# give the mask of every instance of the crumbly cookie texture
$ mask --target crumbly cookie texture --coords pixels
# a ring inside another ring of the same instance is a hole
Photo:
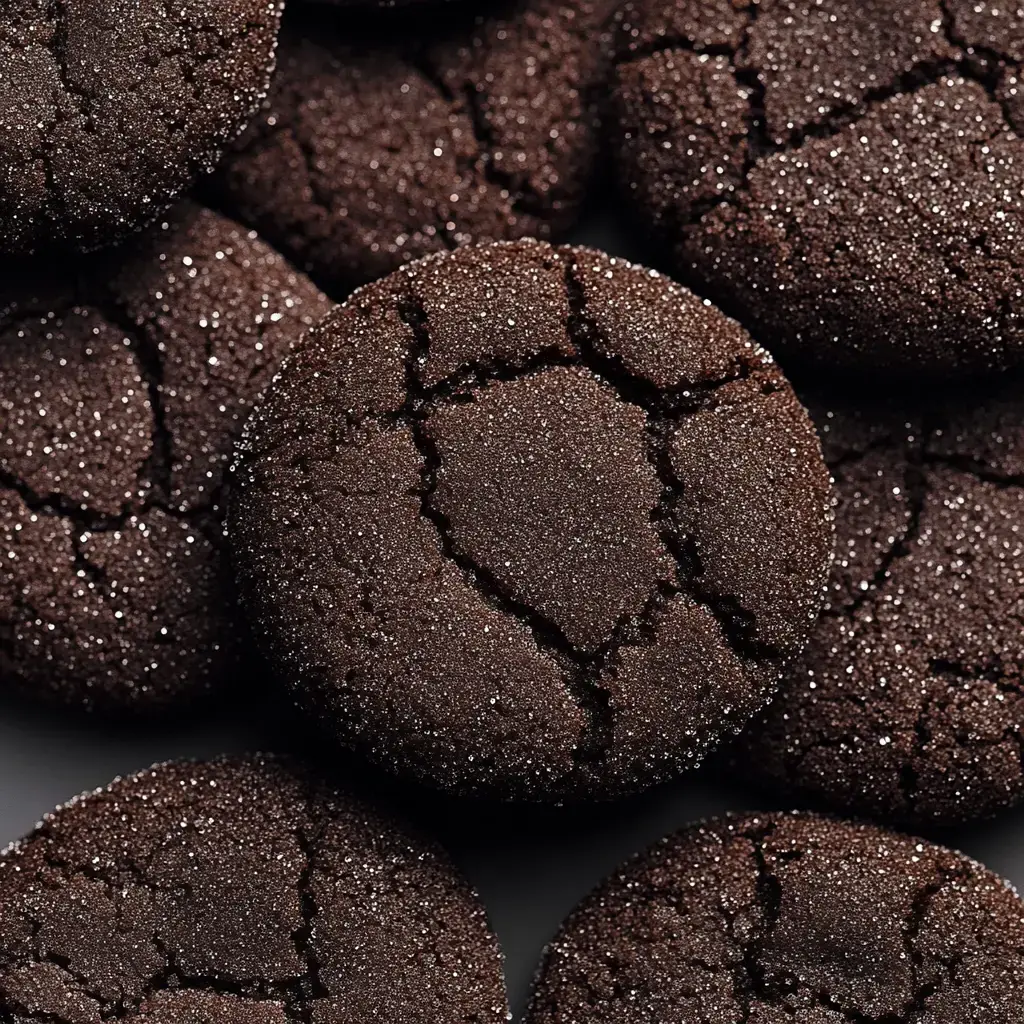
[[[254,398],[271,379],[295,338],[331,306],[312,283],[251,233],[209,210],[187,205],[129,246],[75,274],[10,268],[0,283],[0,588],[0,687],[89,709],[158,709],[212,689],[234,672],[244,643],[227,572],[222,529],[224,476],[231,453]]]
[[[374,1019],[426,1024],[505,1024],[507,1011],[500,953],[476,896],[439,848],[374,810],[270,757],[164,764],[80,799],[50,815],[30,836],[0,857],[0,1013],[6,1021],[81,1024],[127,1019],[145,1024],[275,1024],[299,1020],[333,1024],[355,1024]]]
[[[677,272],[745,324],[781,358],[808,361],[829,369],[937,374],[997,371],[1024,363],[1022,237],[1024,229],[1024,95],[1017,80],[1024,51],[1024,21],[1013,6],[968,0],[878,0],[855,5],[838,0],[757,0],[749,5],[723,0],[627,0],[620,13],[612,121],[620,152],[619,177],[639,210],[670,244]]]
[[[200,174],[210,171],[227,145],[242,131],[266,94],[272,72],[282,3],[278,0],[96,0],[85,3],[44,0],[8,0],[0,13],[0,253],[22,254],[60,249],[89,249],[108,245],[160,215]]]
[[[390,769],[448,789],[530,799],[609,796],[639,789],[694,764],[720,737],[735,732],[770,695],[786,661],[801,649],[818,609],[830,560],[832,531],[828,477],[810,421],[777,368],[735,323],[666,278],[595,251],[521,242],[472,247],[426,259],[358,292],[314,329],[286,365],[248,427],[233,495],[231,536],[243,599],[267,657],[338,737]]]
[[[546,953],[526,1019],[531,1024],[587,1021],[596,1024],[650,1024],[667,1021],[785,1024],[860,1024],[864,1021],[1011,1024],[1020,1018],[1019,994],[1024,983],[1024,906],[1008,883],[962,855],[922,841],[871,827],[799,814],[775,814],[714,820],[668,837],[615,873],[571,915]]]

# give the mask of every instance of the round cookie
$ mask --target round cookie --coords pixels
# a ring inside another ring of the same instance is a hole
[[[896,833],[804,814],[769,814],[712,820],[672,835],[622,867],[576,909],[546,953],[526,1019],[528,1024],[652,1024],[664,1021],[705,1021],[717,1024],[841,1024],[852,1021],[1009,1024],[1019,1019],[1024,972],[1024,904],[1007,882],[959,853]]]
[[[829,484],[812,426],[779,370],[736,324],[691,294],[654,273],[594,251],[521,241],[469,247],[415,263],[358,292],[314,329],[284,367],[246,431],[228,520],[240,591],[263,652],[330,731],[388,769],[452,791],[528,799],[595,798],[638,790],[694,764],[722,735],[734,732],[771,695],[784,663],[801,649],[819,608],[833,541]]]
[[[336,10],[294,6],[284,26],[277,74],[268,106],[217,177],[213,192],[216,204],[250,224],[336,296],[394,270],[408,260],[475,240],[559,236],[575,221],[597,157],[597,115],[607,84],[609,49],[605,27],[612,0],[502,0],[404,11],[399,23],[392,12],[344,17]]]
[[[878,0],[854,5],[838,0],[759,0],[746,7],[727,0],[627,0],[620,14],[612,118],[619,151],[619,176],[639,212],[668,243],[676,272],[757,333],[778,355],[840,371],[930,373],[989,372],[1024,364],[1024,260],[1020,257],[1024,225],[1024,95],[1017,78],[1024,53],[1024,17],[1011,6],[972,0]]]
[[[385,1020],[424,1024],[498,1024],[507,1020],[501,956],[478,899],[439,848],[343,792],[334,791],[274,759],[255,757],[158,766],[73,802],[47,817],[35,831],[0,857],[0,1018],[90,1024],[115,1019],[150,1024],[277,1024],[298,1020],[335,1024]]]
[[[1024,797],[1024,538],[1024,410],[1018,383],[997,397],[937,398],[932,408],[820,398],[810,401],[838,491],[837,550],[827,606],[804,653],[791,668],[777,700],[736,746],[739,758],[778,785],[857,812],[926,824],[959,822],[991,814]]]
[[[22,254],[55,248],[88,249],[108,244],[162,213],[200,174],[210,171],[226,146],[243,129],[265,95],[273,67],[281,0],[178,0],[172,5],[154,0],[91,0],[87,3],[9,0],[0,13],[0,252]]]
[[[0,284],[0,554],[0,687],[77,706],[112,709],[156,709],[212,688],[235,670],[243,646],[222,550],[222,492],[225,467],[251,402],[272,377],[295,336],[330,307],[314,286],[253,235],[209,210],[189,206],[127,248],[74,273],[44,274],[7,269]]]

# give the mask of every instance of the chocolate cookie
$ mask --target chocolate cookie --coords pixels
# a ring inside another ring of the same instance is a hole
[[[528,1024],[552,1024],[584,1020],[598,1024],[648,1024],[666,1021],[768,1024],[838,1024],[875,1021],[939,1024],[1012,1024],[1020,1019],[1020,994],[1024,985],[1024,904],[1005,881],[959,853],[879,829],[799,813],[720,818],[671,835],[618,871],[575,910],[546,954],[527,1017]]]
[[[5,271],[0,282],[0,587],[0,686],[87,707],[156,707],[209,688],[234,668],[240,638],[222,555],[221,503],[224,469],[251,401],[270,380],[295,336],[330,307],[313,285],[253,235],[210,211],[187,206],[170,222],[79,274]]]
[[[495,3],[445,5],[443,10],[405,11],[397,24],[393,13],[344,19],[338,11],[296,7],[284,27],[278,72],[269,105],[238,152],[228,159],[215,187],[216,203],[252,225],[331,292],[340,295],[421,255],[472,241],[530,236],[548,238],[564,233],[577,216],[596,157],[597,103],[607,86],[608,36],[602,32],[611,0],[501,0]]]
[[[107,244],[160,214],[199,174],[210,170],[228,143],[242,130],[266,93],[273,65],[281,3],[275,0],[95,0],[83,4],[44,0],[8,0],[0,13],[0,252],[27,253],[56,246],[85,249]]]
[[[342,1024],[374,1020],[429,1024],[503,1024],[507,1018],[500,952],[475,895],[439,848],[344,793],[331,790],[273,759],[250,758],[161,765],[74,802],[50,815],[29,837],[0,857],[0,1019],[85,1024],[117,1019],[149,1024],[278,1024],[298,1020]]]
[[[1024,53],[1024,17],[1011,6],[965,0],[877,0],[853,5],[842,0],[756,0],[747,6],[727,0],[627,0],[621,13],[613,117],[621,150],[619,172],[638,209],[669,243],[677,271],[750,327],[779,355],[813,361],[829,368],[940,374],[955,371],[995,371],[1024,363],[1024,258],[1024,142],[1024,93],[1017,80]]]
[[[530,799],[612,796],[672,776],[745,721],[771,694],[785,661],[801,649],[818,609],[832,546],[828,479],[810,423],[779,370],[736,324],[665,278],[594,251],[523,242],[470,247],[415,263],[356,294],[318,325],[286,365],[249,427],[232,500],[231,533],[243,598],[266,655],[331,731],[387,768],[447,789]]]
[[[961,821],[990,814],[1024,797],[1024,538],[1024,407],[1017,384],[1001,398],[948,400],[929,410],[891,403],[887,406],[818,400],[811,403],[838,490],[837,554],[827,607],[804,654],[791,669],[782,692],[763,719],[737,745],[741,757],[777,783],[862,813],[926,823]]]

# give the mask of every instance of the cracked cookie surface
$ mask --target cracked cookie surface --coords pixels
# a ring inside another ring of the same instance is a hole
[[[225,147],[243,129],[266,92],[272,71],[280,11],[277,0],[11,0],[0,11],[0,252],[21,254],[58,248],[89,249],[107,245],[161,214],[200,174],[210,171]]]
[[[427,258],[359,291],[315,328],[290,359],[246,429],[229,520],[242,597],[264,652],[300,697],[341,738],[389,769],[446,789],[530,799],[603,797],[633,791],[680,772],[722,736],[738,729],[772,692],[784,662],[801,648],[819,606],[833,539],[828,480],[811,424],[779,370],[734,322],[662,276],[592,251],[521,242],[476,246]]]
[[[477,898],[440,849],[360,802],[269,758],[254,757],[158,766],[75,801],[47,817],[31,835],[0,857],[0,1017],[16,1024],[93,1024],[126,1019],[145,1024],[352,1024],[372,1019],[427,1024],[499,1024],[507,1019],[500,953]]]
[[[750,5],[721,0],[630,0],[620,12],[612,119],[620,150],[619,175],[637,207],[669,244],[676,270],[751,329],[780,356],[812,361],[829,368],[939,373],[996,371],[1024,363],[1024,263],[1019,256],[1024,227],[1024,94],[1017,79],[1024,50],[1024,17],[1010,5],[964,0],[879,0],[853,5],[837,0],[755,0]]]
[[[108,709],[161,707],[212,688],[235,669],[241,643],[223,552],[221,510],[224,470],[251,402],[274,374],[295,337],[330,307],[312,284],[248,231],[208,210],[186,205],[173,221],[142,235],[138,242],[75,273],[47,274],[10,268],[0,284],[0,588],[0,686],[72,705]]]
[[[268,107],[216,178],[215,203],[250,224],[333,294],[340,295],[428,253],[473,241],[526,237],[550,238],[566,232],[577,216],[596,155],[598,107],[607,83],[610,50],[603,28],[612,4],[607,0],[503,0],[478,13],[476,4],[444,5],[443,9],[353,15],[295,7],[285,20],[277,75]]]
[[[1017,385],[996,396],[951,398],[942,404],[877,403],[809,398],[838,494],[836,558],[826,607],[806,649],[787,674],[777,700],[743,738],[738,753],[772,781],[862,813],[922,823],[954,823],[992,814],[1024,797],[1024,541],[1019,530],[1024,513],[1024,415]]]
[[[712,820],[668,837],[615,873],[571,914],[545,956],[526,1019],[531,1024],[582,1021],[636,1024],[685,1021],[689,1024],[974,1024],[1008,1024],[1019,1019],[1024,972],[1024,904],[1004,880],[959,853],[881,829],[802,814],[773,814]]]

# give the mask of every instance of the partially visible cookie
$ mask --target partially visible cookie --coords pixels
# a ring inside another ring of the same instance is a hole
[[[829,483],[811,423],[779,370],[734,322],[664,277],[599,252],[526,241],[475,246],[421,260],[361,290],[308,333],[249,423],[232,492],[231,541],[243,600],[265,655],[330,732],[389,770],[448,790],[522,799],[602,798],[638,790],[690,767],[722,737],[734,733],[770,697],[785,662],[801,649],[819,607],[832,549]]]
[[[66,0],[7,0],[0,11],[0,253],[22,254],[59,248],[86,250],[111,243],[161,214],[200,174],[211,170],[224,149],[242,130],[266,93],[273,65],[282,0],[94,0],[73,3]]]
[[[35,831],[0,857],[0,1019],[88,1024],[114,1019],[150,1024],[284,1024],[288,1021],[351,1024],[372,1020],[430,1024],[505,1024],[507,1011],[500,953],[477,897],[438,847],[345,793],[335,791],[275,759],[252,757],[158,766],[73,802],[48,816]]]
[[[100,708],[155,708],[210,689],[236,669],[240,634],[222,552],[221,511],[225,468],[253,397],[269,382],[295,337],[330,305],[308,280],[245,229],[207,210],[187,206],[132,245],[76,273],[21,272],[10,267],[0,282],[0,598],[0,687],[76,705]]]
[[[739,757],[773,782],[860,813],[921,823],[952,823],[990,815],[1024,797],[1024,541],[1024,403],[1013,383],[999,397],[948,396],[918,403],[818,397],[810,401],[838,491],[836,558],[827,607],[803,656],[793,666],[776,701],[736,746]]]
[[[874,1021],[940,1024],[1015,1024],[1020,1018],[1020,994],[1024,987],[1024,904],[1006,881],[961,854],[894,832],[801,814],[724,817],[674,834],[622,867],[576,909],[546,952],[526,1019],[529,1024],[660,1024],[667,1021],[724,1024],[837,1024]]]
[[[1009,5],[953,0],[881,0],[853,5],[842,0],[765,0],[744,6],[727,0],[627,0],[621,12],[613,103],[621,182],[641,216],[669,243],[677,272],[750,328],[781,358],[813,362],[827,369],[914,373],[992,372],[1024,364],[1024,260],[1021,256],[1024,224],[1024,93],[1017,82],[1024,51],[1024,18]]]
[[[501,0],[497,3],[444,5],[443,9],[343,19],[337,10],[317,11],[314,4],[293,8],[283,30],[279,67],[268,106],[217,178],[216,203],[250,224],[331,292],[340,295],[421,255],[476,240],[559,236],[574,223],[595,165],[598,111],[607,84],[608,46],[604,26],[612,4],[607,0]]]

